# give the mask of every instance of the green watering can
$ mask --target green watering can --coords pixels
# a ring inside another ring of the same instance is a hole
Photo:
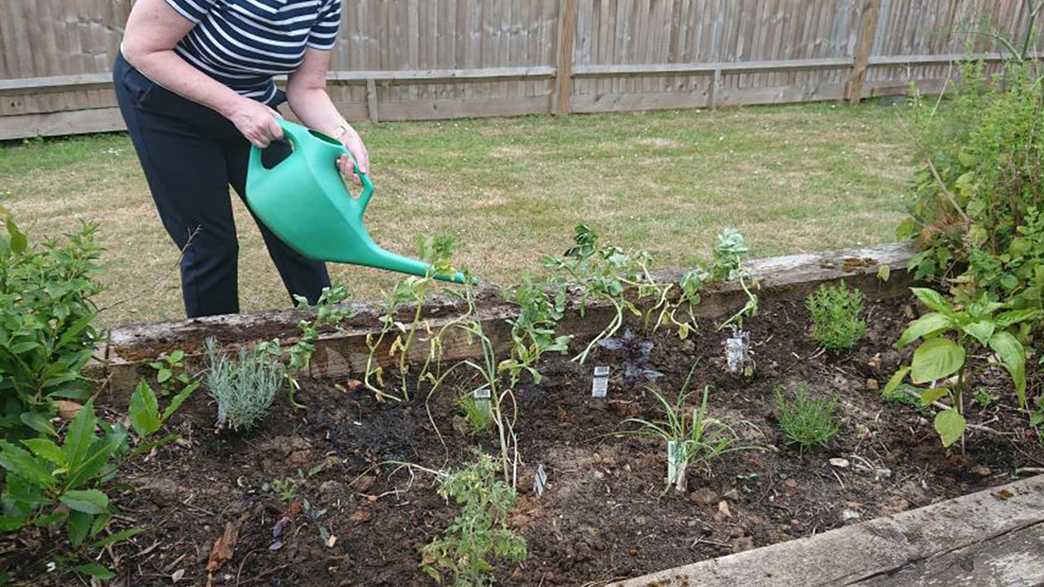
[[[363,215],[373,195],[374,187],[367,174],[356,171],[363,186],[362,193],[356,198],[349,192],[336,164],[339,158],[350,154],[340,141],[292,122],[279,119],[284,135],[283,149],[274,159],[270,155],[279,150],[278,142],[264,150],[252,146],[247,177],[246,200],[253,213],[280,239],[303,256],[314,260],[353,264],[425,277],[432,270],[430,264],[387,251],[373,241],[363,223]],[[437,275],[437,279],[463,283],[464,275],[457,273],[453,275]]]

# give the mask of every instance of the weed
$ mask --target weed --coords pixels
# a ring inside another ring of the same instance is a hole
[[[813,323],[812,338],[820,345],[832,351],[850,350],[862,339],[866,332],[866,323],[860,316],[863,310],[863,298],[860,290],[847,288],[842,282],[834,286],[822,285],[806,299],[805,304]]]
[[[747,448],[736,446],[738,435],[728,424],[708,416],[709,385],[704,388],[700,405],[691,409],[686,405],[691,394],[689,388],[695,368],[694,364],[673,402],[669,401],[653,386],[648,389],[661,405],[664,415],[664,420],[652,421],[636,418],[628,418],[623,424],[637,424],[638,428],[620,434],[662,438],[667,443],[668,459],[667,486],[674,485],[677,492],[684,492],[687,484],[687,467],[694,463],[709,467],[710,463],[724,454]]]
[[[271,486],[273,491],[281,501],[288,504],[296,498],[298,491],[298,480],[292,477],[288,477],[280,479],[272,479]]]
[[[191,385],[194,381],[193,377],[187,372],[184,362],[185,353],[181,350],[176,350],[171,353],[163,353],[154,361],[149,363],[149,367],[155,372],[156,381],[159,386],[158,392],[160,396],[166,396],[177,392],[181,388]]]
[[[451,499],[460,507],[460,511],[444,532],[431,543],[423,547],[421,569],[439,583],[443,582],[444,574],[449,574],[455,586],[478,587],[493,584],[491,559],[499,559],[511,562],[522,562],[527,556],[526,541],[507,526],[507,515],[515,504],[516,494],[512,487],[496,478],[498,466],[489,455],[480,454],[476,462],[454,473],[441,476],[438,493],[446,499]]]
[[[284,379],[284,368],[280,362],[272,360],[269,351],[258,346],[252,348],[240,347],[236,361],[219,352],[215,339],[206,340],[206,359],[207,363],[206,382],[209,393],[215,400],[218,406],[217,425],[236,431],[247,430],[259,423],[266,415]]]
[[[817,447],[825,448],[841,429],[836,416],[837,397],[828,398],[812,397],[806,386],[802,385],[795,390],[793,401],[787,401],[781,389],[777,388],[775,395],[779,424],[789,444],[797,444],[802,451]]]
[[[984,388],[980,388],[975,391],[974,399],[975,403],[982,409],[986,409],[995,402],[997,398],[990,394],[988,390]]]

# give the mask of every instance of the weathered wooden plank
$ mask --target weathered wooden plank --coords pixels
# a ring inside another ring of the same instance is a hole
[[[631,76],[649,76],[698,74],[711,75],[716,70],[732,74],[745,73],[793,71],[844,68],[851,67],[853,60],[847,57],[833,58],[773,61],[757,61],[683,64],[625,64],[576,66],[574,70],[574,77]]]
[[[558,114],[568,114],[571,110],[571,103],[573,96],[573,72],[575,57],[575,39],[577,23],[577,9],[576,0],[561,0],[559,7],[557,39],[556,46],[557,57],[556,62],[557,74],[554,98],[554,112]]]
[[[806,538],[777,544],[613,584],[609,587],[664,587],[696,585],[711,587],[746,585],[767,587],[800,585],[804,587],[844,585],[976,585],[1040,585],[1044,578],[1044,531],[1044,475],[898,514],[834,530]]]
[[[0,117],[0,140],[7,140],[39,136],[58,136],[82,133],[106,132],[126,129],[118,108],[105,108],[74,111],[8,116]]]
[[[277,337],[289,343],[296,335],[301,312],[288,310],[246,315],[219,316],[171,323],[117,328],[112,331],[108,343],[99,355],[106,358],[105,364],[93,366],[106,370],[114,395],[108,399],[116,403],[125,402],[142,366],[161,353],[181,349],[191,358],[200,356],[207,338],[213,337],[224,349]],[[904,294],[909,281],[905,268],[913,252],[905,242],[836,252],[795,255],[756,260],[749,263],[748,268],[759,283],[759,296],[799,300],[823,282],[844,280],[863,290],[868,300],[881,299]],[[345,332],[325,334],[319,341],[312,374],[335,377],[357,376],[363,370],[368,356],[367,335],[380,329],[380,308],[375,304],[353,304],[354,317],[344,325]],[[486,292],[480,292],[480,317],[498,351],[506,350],[510,344],[510,334],[504,319],[517,316],[517,309]],[[745,294],[737,283],[724,283],[708,288],[694,312],[700,318],[713,319],[729,314],[745,303]],[[609,306],[590,305],[581,319],[574,308],[562,324],[562,330],[582,337],[594,334],[610,319]],[[462,309],[458,302],[438,297],[425,306],[426,316],[434,330],[454,319]],[[456,360],[477,354],[478,348],[463,338],[448,338],[444,343],[445,360]],[[422,361],[429,353],[426,341],[421,340],[411,350],[411,360]],[[887,282],[878,281],[876,274],[880,264],[892,267],[892,278]],[[675,281],[681,278],[683,270],[659,272],[657,279]],[[376,354],[379,364],[386,365],[392,360],[385,351]],[[413,310],[405,308],[402,315],[407,316]]]

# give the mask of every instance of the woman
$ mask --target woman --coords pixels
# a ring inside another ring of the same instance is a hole
[[[340,116],[325,88],[325,79],[340,23],[341,0],[137,0],[130,14],[113,74],[118,102],[164,226],[182,252],[181,267],[182,288],[187,316],[192,317],[238,312],[237,263],[238,244],[228,189],[229,184],[243,197],[250,145],[263,148],[283,137],[275,109],[285,102],[305,125],[342,140],[363,173],[368,171],[367,151],[357,132]],[[324,264],[301,257],[259,223],[266,246],[289,292],[315,302],[330,280]],[[285,93],[275,87],[272,77],[283,73],[290,76]],[[353,175],[349,157],[338,162],[343,174]]]

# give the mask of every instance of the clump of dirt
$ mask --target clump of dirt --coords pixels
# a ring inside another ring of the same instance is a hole
[[[627,418],[659,419],[658,405],[644,383],[624,384],[621,368],[614,369],[607,399],[591,398],[591,368],[596,365],[620,366],[625,359],[618,351],[598,350],[583,367],[564,358],[548,358],[541,385],[521,384],[517,430],[523,459],[518,503],[509,521],[528,542],[529,557],[523,566],[497,567],[498,580],[509,585],[570,585],[628,577],[797,538],[921,506],[1009,481],[1017,467],[1042,465],[1044,454],[1015,406],[1009,383],[998,370],[980,364],[976,383],[998,399],[988,407],[970,406],[969,419],[1001,433],[971,430],[964,450],[941,448],[925,409],[881,401],[879,390],[905,356],[891,346],[909,316],[903,301],[870,305],[868,337],[850,353],[824,353],[809,340],[807,314],[798,302],[768,302],[749,326],[756,370],[752,379],[724,373],[721,334],[710,325],[685,342],[666,334],[656,334],[648,366],[664,374],[656,384],[672,397],[695,363],[694,386],[710,386],[710,413],[738,431],[740,449],[702,467],[690,467],[686,494],[665,490],[665,448],[659,440],[619,435]],[[493,437],[473,437],[451,424],[457,409],[449,391],[434,396],[426,407],[424,390],[409,404],[381,403],[367,394],[339,392],[336,381],[306,381],[299,397],[309,408],[295,412],[282,400],[259,428],[245,435],[214,434],[212,408],[201,393],[175,421],[184,441],[161,449],[130,469],[124,490],[113,496],[122,509],[119,525],[144,527],[149,531],[112,550],[126,583],[136,585],[203,584],[226,585],[431,585],[418,570],[420,548],[446,527],[456,510],[435,494],[433,476],[416,466],[440,470],[469,460],[474,447],[496,451]],[[837,396],[842,430],[827,449],[801,452],[787,444],[775,421],[774,390],[800,384],[815,394]],[[29,574],[46,564],[46,541],[4,549],[4,566]],[[240,524],[230,558],[207,578],[214,544],[230,524]],[[531,488],[534,472],[541,464],[548,475],[545,493],[538,497]],[[446,385],[446,391],[471,383],[462,380]]]

